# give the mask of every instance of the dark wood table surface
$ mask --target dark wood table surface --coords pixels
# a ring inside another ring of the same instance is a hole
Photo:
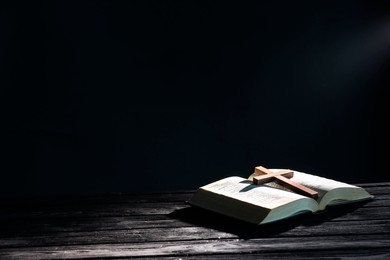
[[[376,183],[374,184],[358,184],[376,196],[374,200],[346,206],[335,206],[320,214],[308,214],[262,226],[255,226],[186,205],[194,191],[145,194],[113,194],[4,198],[0,198],[0,259],[99,259],[132,258],[201,259],[205,258],[230,259],[285,259],[325,259],[344,258],[390,259],[390,183]]]

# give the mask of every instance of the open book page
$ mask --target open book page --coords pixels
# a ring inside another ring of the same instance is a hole
[[[318,192],[319,196],[317,200],[319,204],[319,209],[322,210],[328,205],[339,204],[344,202],[361,200],[371,198],[373,197],[363,189],[357,186],[326,178],[297,171],[294,171],[294,176],[290,179],[312,189]],[[276,187],[280,189],[289,190],[277,184],[272,182],[267,185],[271,186]],[[281,169],[270,169],[271,171],[276,172],[283,170]],[[250,179],[254,176],[253,174],[248,178]]]
[[[211,191],[218,194],[231,197],[235,199],[253,204],[265,208],[272,209],[288,203],[295,200],[300,199],[304,196],[289,192],[281,192],[280,190],[270,187],[259,185],[252,184],[252,182],[240,177],[233,176],[221,180],[201,187],[203,189]]]
[[[241,177],[232,176],[209,184],[201,187],[199,189],[189,202],[190,204],[228,215],[259,224],[265,217],[267,222],[272,221],[294,215],[302,211],[316,211],[318,207],[317,203],[313,200],[304,196],[294,193],[278,189],[264,185],[255,185],[250,181]],[[269,213],[272,215],[267,217]]]

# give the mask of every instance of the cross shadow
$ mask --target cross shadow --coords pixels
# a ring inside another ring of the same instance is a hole
[[[197,207],[189,206],[185,208],[177,210],[169,214],[170,217],[195,226],[199,226],[233,234],[243,239],[247,239],[271,237],[282,234],[288,235],[287,233],[297,228],[299,228],[319,225],[352,212],[366,204],[369,201],[362,201],[354,203],[336,206],[329,206],[326,211],[317,214],[307,213],[299,215],[271,223],[261,225],[257,225],[249,223],[229,217],[203,209]]]

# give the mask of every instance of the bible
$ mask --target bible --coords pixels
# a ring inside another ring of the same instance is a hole
[[[318,176],[296,171],[277,169],[268,169],[260,166],[255,168],[255,172],[246,179],[238,176],[228,177],[203,186],[198,189],[188,202],[190,205],[202,208],[248,222],[259,225],[276,221],[307,212],[318,213],[325,210],[327,206],[356,202],[374,198],[364,189],[357,186]],[[266,178],[268,182],[261,181]]]

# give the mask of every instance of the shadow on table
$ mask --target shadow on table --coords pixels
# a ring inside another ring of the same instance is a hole
[[[327,210],[317,214],[307,213],[271,223],[260,225],[256,225],[239,220],[216,213],[203,209],[191,206],[172,212],[169,216],[175,219],[197,226],[215,229],[220,231],[234,234],[243,239],[259,238],[270,237],[279,234],[286,233],[300,226],[303,227],[315,226],[350,213],[361,207],[369,201],[362,201],[344,205],[334,206],[330,206]]]

